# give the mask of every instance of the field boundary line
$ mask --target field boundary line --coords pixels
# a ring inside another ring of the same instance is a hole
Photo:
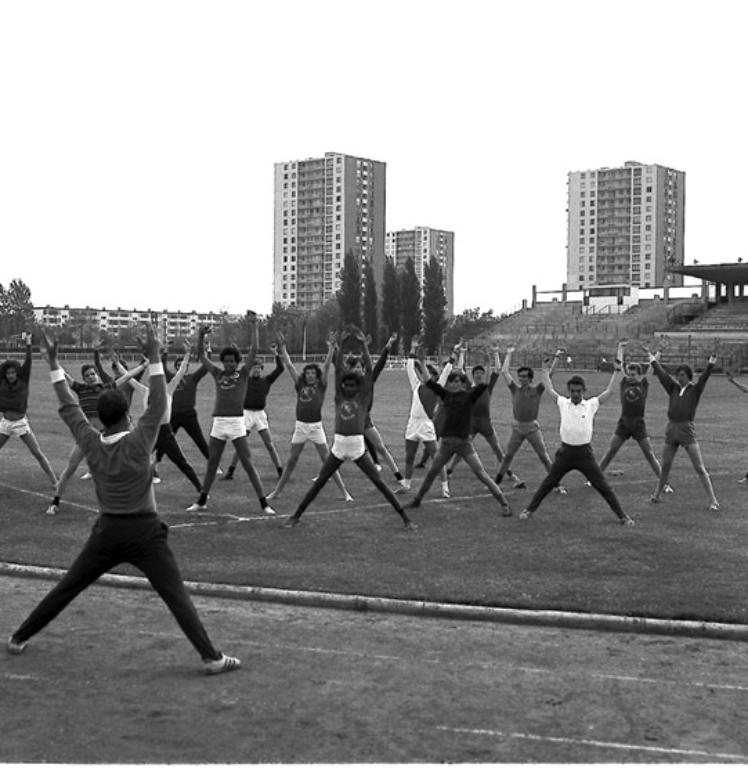
[[[186,581],[185,585],[192,594],[200,596],[346,610],[402,614],[432,618],[442,618],[524,625],[537,625],[563,628],[680,636],[700,638],[748,641],[748,625],[704,621],[684,620],[563,611],[509,608],[335,593],[203,582]],[[0,561],[0,575],[36,578],[57,581],[66,573],[66,569],[12,563]],[[144,590],[153,590],[146,578],[107,573],[98,579],[97,584],[111,587]]]

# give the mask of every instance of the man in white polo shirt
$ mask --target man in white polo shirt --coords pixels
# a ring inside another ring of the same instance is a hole
[[[562,479],[571,470],[580,471],[607,502],[622,524],[633,525],[634,521],[623,510],[614,492],[599,467],[591,446],[593,434],[594,417],[600,405],[610,397],[620,376],[625,342],[619,343],[612,377],[606,389],[596,397],[584,398],[586,387],[583,377],[574,375],[567,382],[569,397],[564,397],[554,390],[547,367],[543,366],[541,374],[544,385],[559,408],[561,445],[557,451],[548,474],[539,487],[530,502],[520,515],[520,519],[528,519],[539,506],[543,499]]]

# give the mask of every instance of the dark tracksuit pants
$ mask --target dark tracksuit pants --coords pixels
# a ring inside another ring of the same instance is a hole
[[[175,436],[180,428],[184,428],[192,440],[203,456],[207,459],[209,456],[209,448],[198,419],[196,411],[192,411],[172,413],[170,425]],[[157,447],[157,460],[160,460],[163,454],[159,452]]]
[[[102,515],[96,520],[86,544],[61,581],[47,594],[13,635],[16,642],[25,642],[48,624],[79,594],[105,573],[123,562],[129,563],[141,570],[172,613],[186,636],[204,660],[220,658],[220,654],[212,644],[185,587],[176,561],[167,543],[168,527],[153,512],[124,515]]]
[[[529,512],[534,512],[548,493],[552,491],[569,471],[574,470],[580,471],[600,494],[619,518],[623,518],[625,514],[614,492],[599,467],[590,444],[575,446],[562,443],[556,453],[548,474],[536,491],[526,508]]]
[[[192,483],[199,493],[202,489],[202,485],[195,471],[184,455],[176,440],[170,424],[165,424],[160,427],[156,444],[157,459],[161,456],[166,455],[182,472]]]

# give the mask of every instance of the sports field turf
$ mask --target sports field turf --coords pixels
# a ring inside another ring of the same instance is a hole
[[[463,463],[452,477],[452,500],[441,500],[437,481],[421,508],[411,515],[420,527],[416,535],[402,531],[399,518],[354,465],[343,466],[343,476],[356,501],[346,505],[331,482],[293,530],[281,529],[281,518],[292,511],[320,465],[316,452],[309,445],[281,499],[273,502],[279,518],[264,517],[245,475],[239,470],[233,482],[216,481],[207,512],[196,516],[183,510],[196,496],[188,481],[166,459],[159,468],[163,481],[157,488],[159,510],[171,527],[170,539],[186,579],[294,589],[304,589],[464,603],[748,623],[744,586],[747,574],[745,501],[748,487],[736,483],[748,467],[745,433],[748,399],[719,375],[709,381],[697,414],[697,433],[723,510],[709,513],[706,496],[684,452],[678,453],[671,478],[676,493],[657,506],[647,502],[656,480],[635,443],[626,443],[609,469],[625,471],[610,480],[637,526],[622,527],[595,491],[582,485],[583,477],[575,472],[565,478],[569,496],[550,495],[531,520],[522,522],[516,517],[545,473],[529,446],[523,446],[513,465],[530,490],[505,489],[516,516],[502,519],[498,506]],[[1,561],[66,567],[79,549],[97,513],[91,481],[73,480],[57,517],[43,514],[49,502],[48,482],[23,444],[14,438],[0,452],[0,519],[3,531]],[[72,440],[56,413],[56,402],[44,362],[36,359],[34,366],[29,416],[40,442],[58,472],[62,472]],[[404,371],[384,371],[375,390],[374,420],[403,468],[403,430],[411,401]],[[267,407],[276,444],[284,460],[294,420],[294,399],[289,375],[284,374],[271,391]],[[660,384],[652,380],[646,418],[657,454],[661,451],[667,403]],[[601,458],[620,410],[617,395],[601,407],[596,418],[594,448]],[[510,402],[505,386],[499,380],[492,399],[494,423],[503,442],[508,438]],[[540,420],[551,451],[558,445],[558,415],[551,398],[544,396]],[[275,471],[258,437],[249,439],[267,491],[274,486]],[[199,387],[199,414],[207,435],[214,384],[207,378]],[[201,476],[205,463],[186,435],[178,433],[180,443]],[[590,395],[602,391],[610,375],[585,372]],[[477,448],[492,475],[498,465],[479,437]],[[332,392],[328,392],[323,416],[329,438],[332,434]],[[563,387],[566,371],[555,375],[556,387]],[[77,374],[80,364],[69,363],[70,370]],[[382,475],[395,482],[386,466]],[[416,470],[415,487],[424,471]]]

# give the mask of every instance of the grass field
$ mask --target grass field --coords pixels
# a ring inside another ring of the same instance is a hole
[[[745,501],[748,488],[736,484],[748,466],[744,437],[748,399],[719,375],[708,382],[697,416],[697,433],[722,506],[720,513],[708,513],[706,496],[684,452],[678,452],[671,480],[677,492],[659,506],[647,502],[656,480],[636,445],[628,442],[610,468],[625,473],[611,480],[627,512],[637,521],[632,529],[620,525],[600,497],[575,472],[566,478],[569,496],[550,495],[530,521],[500,517],[498,506],[463,464],[452,477],[453,499],[441,500],[437,484],[413,518],[421,527],[416,535],[401,531],[399,518],[354,465],[343,466],[343,475],[356,501],[346,506],[331,482],[294,530],[281,529],[280,520],[263,516],[246,477],[240,471],[232,482],[218,481],[212,490],[209,511],[198,516],[183,511],[196,497],[187,479],[165,460],[157,493],[160,512],[171,527],[170,539],[187,579],[283,588],[305,589],[476,604],[748,623],[744,586],[747,574]],[[78,551],[97,513],[91,481],[73,480],[57,517],[43,514],[50,498],[47,480],[21,441],[13,438],[0,453],[1,561],[65,567]],[[56,402],[44,362],[35,360],[29,416],[41,444],[58,472],[64,467],[72,439],[56,413]],[[403,433],[410,402],[410,391],[403,371],[384,371],[376,388],[373,417],[400,464],[403,460]],[[285,375],[272,388],[268,408],[275,440],[283,460],[294,421],[294,399],[289,376]],[[292,511],[320,464],[315,451],[307,446],[292,482],[273,505],[281,517]],[[516,458],[514,468],[528,483],[529,491],[505,490],[517,514],[545,474],[533,452],[525,445]],[[658,382],[651,382],[647,422],[658,454],[661,450],[667,400]],[[594,447],[601,457],[620,411],[617,397],[601,407],[596,419]],[[494,422],[503,442],[509,435],[510,400],[501,381],[492,395]],[[550,398],[544,398],[540,420],[550,449],[558,444],[558,415]],[[249,439],[267,491],[274,485],[275,472],[258,437]],[[207,434],[214,383],[205,379],[199,390],[199,413]],[[178,440],[201,476],[204,461],[183,432]],[[609,374],[585,373],[590,394],[604,389]],[[495,472],[496,462],[483,442],[476,444],[489,471]],[[323,419],[331,437],[332,396],[329,392]],[[562,387],[567,372],[557,373],[556,386]],[[424,472],[416,471],[416,486]]]

